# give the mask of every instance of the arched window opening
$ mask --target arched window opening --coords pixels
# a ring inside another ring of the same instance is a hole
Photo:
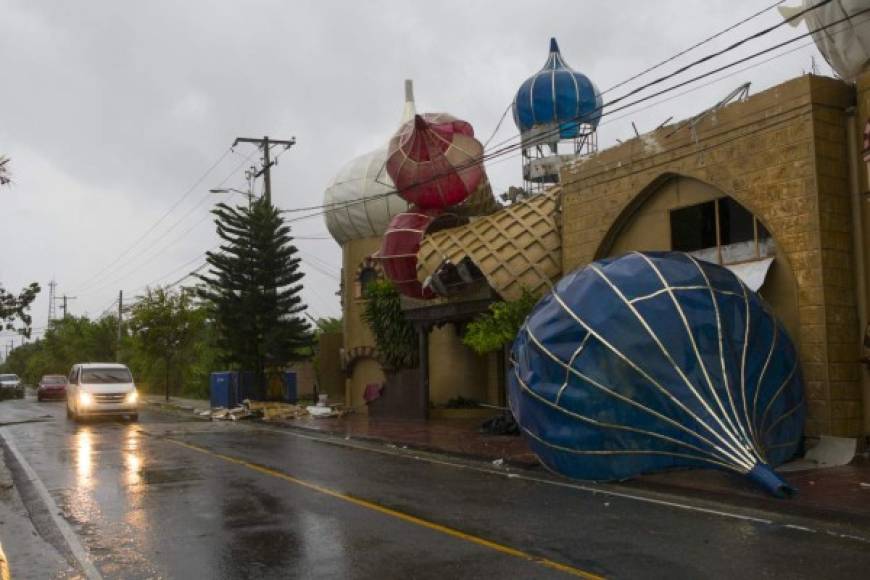
[[[723,265],[730,265],[759,260],[773,256],[775,251],[771,235],[755,216],[730,197],[723,197],[698,204],[671,210],[670,215],[671,246],[673,250],[685,252],[703,260]]]
[[[378,273],[373,267],[365,267],[360,272],[358,278],[358,285],[359,289],[358,294],[359,298],[367,299],[370,285],[380,277]]]

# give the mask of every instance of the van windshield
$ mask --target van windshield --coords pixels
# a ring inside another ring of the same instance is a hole
[[[132,383],[132,377],[130,371],[125,368],[91,368],[87,369],[83,369],[81,375],[81,384],[102,384],[125,383]]]

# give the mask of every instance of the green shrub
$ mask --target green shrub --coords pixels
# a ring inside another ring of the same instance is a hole
[[[367,291],[367,299],[363,314],[364,319],[373,332],[382,363],[385,368],[395,370],[417,367],[419,363],[417,334],[413,326],[407,320],[401,308],[400,294],[389,281],[379,280],[369,284]]]
[[[468,325],[467,330],[462,342],[479,354],[499,351],[505,346],[512,343],[527,316],[539,299],[524,289],[521,299],[514,301],[506,302],[502,301],[494,303],[489,306],[489,312],[481,315]]]

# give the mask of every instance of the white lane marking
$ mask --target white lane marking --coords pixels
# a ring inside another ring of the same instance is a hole
[[[568,488],[593,494],[598,494],[676,509],[766,525],[779,525],[798,531],[813,533],[823,531],[807,527],[744,514],[736,513],[624,492],[576,483],[559,481],[521,474],[514,472],[508,472],[419,455],[419,450],[412,453],[404,453],[396,449],[380,449],[363,444],[355,443],[351,440],[329,436],[314,436],[301,433],[291,428],[286,430],[256,426],[245,426],[249,429],[266,431],[300,438],[388,455],[409,458],[420,461],[504,477],[559,487]],[[823,530],[831,536],[870,544],[870,538],[828,530]]]
[[[49,514],[66,542],[68,547],[88,580],[102,580],[102,576],[94,565],[89,555],[66,520],[59,515],[60,509],[54,501],[44,484],[16,446],[10,434],[4,432],[5,430],[0,429],[0,435],[4,440],[5,444],[17,461],[44,504]]]
[[[346,440],[333,440],[332,438],[312,436],[289,430],[283,430],[271,428],[255,427],[261,430],[289,435],[300,438],[316,441],[332,443],[343,446],[355,448],[393,456],[405,457],[434,464],[441,465],[483,473],[571,489],[625,499],[719,516],[764,524],[774,524],[772,520],[741,514],[734,513],[648,497],[570,482],[564,482],[516,473],[497,470],[409,453],[405,454],[392,450],[383,450],[362,445],[350,443]]]
[[[804,526],[790,524],[780,521],[667,500],[565,481],[559,481],[472,465],[450,461],[420,454],[425,452],[414,450],[403,451],[395,447],[382,449],[375,447],[378,443],[369,441],[357,440],[330,433],[311,435],[302,433],[300,428],[290,428],[284,429],[255,425],[233,424],[234,427],[254,431],[264,431],[312,441],[414,460],[482,473],[581,491],[595,495],[598,494],[692,512],[766,525],[787,527],[794,530],[815,533],[822,531],[830,536],[870,544],[870,537],[861,536],[829,530],[817,530]],[[144,430],[140,424],[139,430],[146,435],[158,435]]]

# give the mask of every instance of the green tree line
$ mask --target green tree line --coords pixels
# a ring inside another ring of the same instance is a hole
[[[222,357],[215,342],[213,327],[205,305],[193,303],[187,290],[173,291],[158,288],[146,292],[132,307],[121,328],[120,344],[118,340],[118,316],[109,316],[94,320],[84,317],[71,316],[51,322],[42,339],[20,346],[12,351],[3,366],[3,371],[19,374],[26,383],[36,384],[44,374],[67,374],[73,364],[83,362],[106,362],[118,360],[129,366],[139,387],[155,393],[165,393],[167,386],[171,395],[203,398],[208,396],[208,378],[211,371],[222,370]]]
[[[152,391],[185,396],[207,397],[209,373],[218,370],[248,370],[256,373],[260,397],[266,398],[267,378],[290,361],[313,356],[313,333],[324,328],[312,328],[305,316],[306,307],[301,298],[303,274],[289,223],[268,199],[251,197],[247,205],[234,207],[221,203],[212,210],[217,234],[222,240],[219,251],[206,252],[209,269],[197,276],[200,283],[194,288],[152,288],[137,298],[120,326],[117,316],[95,318],[69,316],[49,323],[43,338],[12,350],[0,370],[19,374],[27,383],[36,384],[43,374],[66,374],[74,363],[119,361],[128,364],[140,386]],[[0,287],[0,330],[14,330],[17,322],[24,326],[18,332],[29,338],[32,319],[28,311],[40,288],[35,282],[16,295]],[[11,184],[8,159],[0,154],[0,187]],[[325,327],[340,327],[340,320],[323,320]]]

